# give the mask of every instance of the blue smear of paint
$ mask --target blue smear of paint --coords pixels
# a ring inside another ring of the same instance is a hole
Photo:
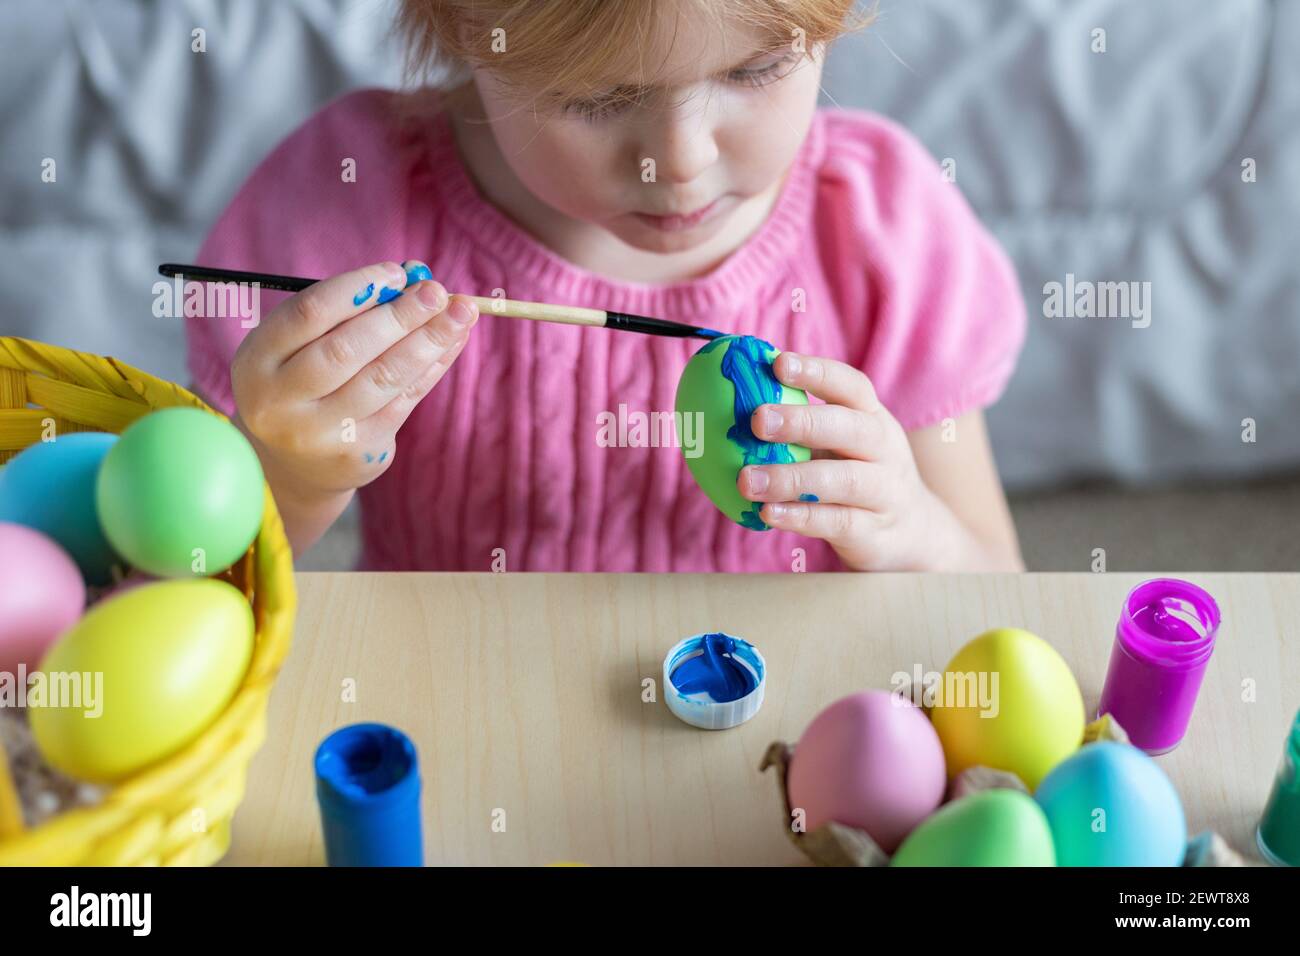
[[[374,462],[374,458],[373,454],[369,453],[364,453],[364,460],[368,463]]]
[[[388,451],[384,451],[379,457],[378,461],[381,463],[385,461],[388,455]]]
[[[705,353],[711,351],[725,341],[731,343],[722,359],[721,372],[734,386],[734,424],[727,432],[727,438],[741,447],[744,465],[789,464],[795,460],[788,444],[762,441],[753,434],[750,424],[753,413],[761,404],[780,404],[783,386],[775,376],[768,354],[777,351],[770,343],[753,336],[739,336],[712,340],[699,351]],[[742,512],[740,523],[748,529],[762,531],[770,528],[760,517],[762,502],[750,502],[752,507]]]
[[[800,495],[798,500],[802,502],[818,502],[819,498],[815,495],[806,493]]]
[[[715,339],[723,336],[724,333],[715,330],[702,328],[699,332],[711,339]]]
[[[353,299],[354,306],[360,306],[370,298],[373,293],[375,287],[373,283],[369,283],[364,289],[357,292]]]
[[[669,669],[670,679],[683,699],[703,694],[715,702],[722,703],[739,700],[755,690],[762,675],[762,666],[748,642],[722,633],[709,633],[689,642],[676,656]]]
[[[405,286],[409,287],[422,280],[432,280],[432,273],[426,265],[420,262],[411,260],[403,264],[407,279]],[[403,291],[393,290],[386,287],[380,291],[377,304],[383,304],[401,296]]]
[[[407,286],[412,285],[419,281],[426,280],[432,280],[433,277],[431,272],[425,264],[413,261],[403,264],[407,277]]]

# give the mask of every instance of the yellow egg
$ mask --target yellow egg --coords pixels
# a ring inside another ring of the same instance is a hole
[[[252,611],[243,595],[228,583],[212,578],[151,583],[96,605],[52,647],[40,670],[29,678],[28,710],[35,741],[50,764],[76,778],[100,783],[117,780],[174,753],[198,736],[227,705],[240,685],[252,655],[254,626]],[[39,702],[32,699],[37,685],[43,688]]]
[[[963,646],[947,665],[930,715],[943,747],[950,778],[969,767],[980,765],[1013,772],[1032,790],[1055,765],[1078,749],[1082,740],[1085,718],[1082,694],[1064,659],[1049,644],[1028,631],[1006,627],[984,633]]]

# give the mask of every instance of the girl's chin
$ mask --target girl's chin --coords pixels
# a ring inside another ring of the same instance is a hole
[[[649,223],[642,217],[634,213],[621,217],[617,229],[611,230],[625,243],[639,250],[663,254],[685,252],[697,247],[714,238],[722,229],[728,218],[725,214],[716,215],[697,225],[687,228],[661,229]]]

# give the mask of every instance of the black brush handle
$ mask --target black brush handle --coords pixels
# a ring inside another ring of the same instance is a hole
[[[321,280],[291,276],[173,263],[165,263],[159,266],[159,273],[166,277],[208,282],[226,282],[259,285],[261,289],[297,293]],[[720,337],[722,332],[657,318],[606,310],[604,327],[665,337],[693,337],[711,340]]]
[[[718,338],[722,334],[713,330],[667,320],[613,311],[606,311],[606,328],[623,330],[666,337],[696,337],[709,339]]]
[[[214,282],[231,282],[249,284],[257,284],[263,289],[296,293],[314,284],[320,280],[290,276],[171,263],[165,263],[159,266],[159,274],[168,277],[181,277],[197,281]]]

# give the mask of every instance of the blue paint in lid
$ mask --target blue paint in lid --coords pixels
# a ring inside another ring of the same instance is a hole
[[[706,698],[718,703],[726,703],[742,699],[756,690],[763,675],[763,666],[750,644],[742,639],[719,632],[702,635],[687,643],[670,664],[669,673],[677,693],[684,698]]]

